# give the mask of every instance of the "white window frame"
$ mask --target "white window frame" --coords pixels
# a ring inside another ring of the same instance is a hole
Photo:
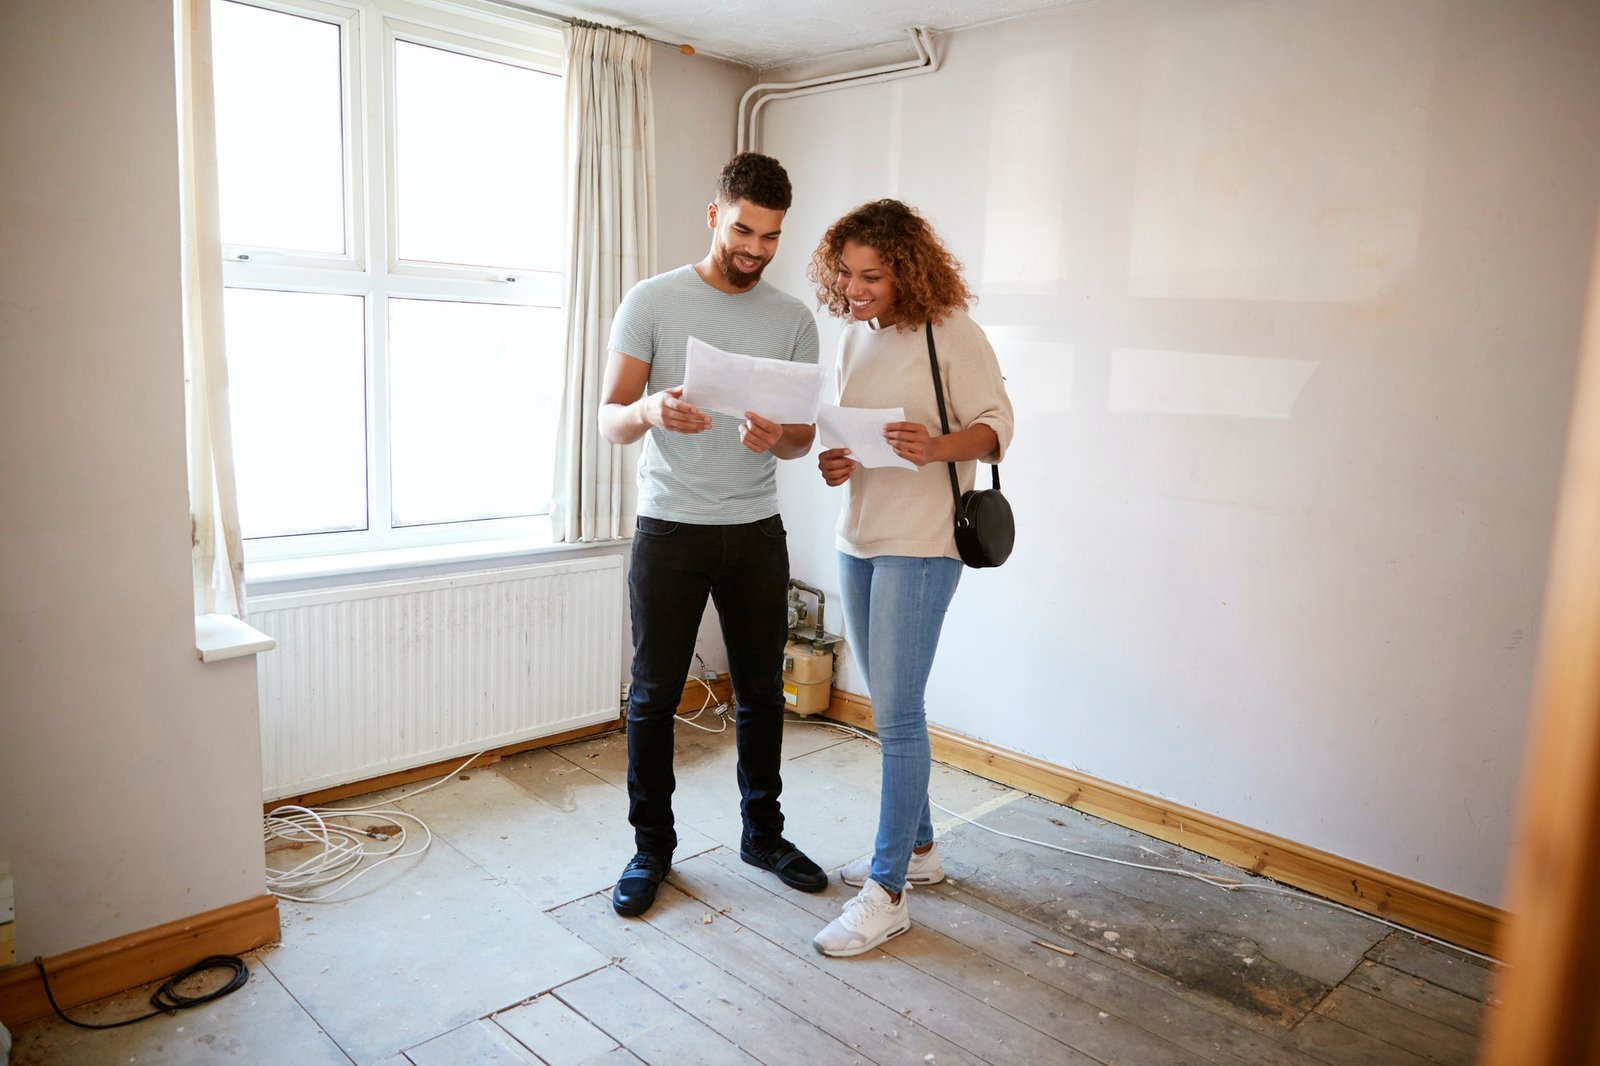
[[[328,557],[374,561],[384,555],[413,560],[472,559],[504,549],[527,550],[551,544],[550,520],[543,515],[391,528],[387,332],[383,318],[389,298],[416,298],[560,308],[565,290],[560,271],[506,270],[399,261],[395,248],[396,175],[390,146],[395,143],[394,55],[396,41],[432,46],[564,77],[564,46],[559,24],[513,14],[484,0],[229,0],[251,6],[320,20],[340,26],[344,155],[345,251],[342,255],[289,252],[232,244],[223,245],[223,276],[225,287],[356,296],[365,299],[367,529],[250,539],[245,542],[247,574],[291,574],[343,569]]]

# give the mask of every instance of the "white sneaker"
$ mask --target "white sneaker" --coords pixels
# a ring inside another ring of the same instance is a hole
[[[906,902],[910,886],[903,888],[898,902],[893,901],[887,891],[876,882],[870,880],[857,895],[845,903],[842,914],[814,937],[813,946],[819,953],[834,957],[847,957],[861,954],[908,930],[911,926]]]
[[[938,853],[938,846],[935,841],[926,853],[912,852],[907,873],[907,883],[919,885],[935,884],[943,880],[945,875]],[[840,870],[841,879],[845,884],[858,887],[864,885],[870,876],[872,859],[870,855],[849,863]]]

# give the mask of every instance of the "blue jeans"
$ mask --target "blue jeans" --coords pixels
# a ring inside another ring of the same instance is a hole
[[[737,768],[745,839],[764,843],[781,834],[784,825],[779,802],[784,699],[781,676],[787,632],[788,559],[785,530],[779,515],[751,523],[721,526],[688,524],[639,516],[632,548],[629,587],[634,652],[627,721],[629,815],[639,851],[670,856],[677,843],[671,799],[676,784],[673,769],[675,713],[682,696],[708,594],[717,605],[735,697]]]
[[[874,723],[881,746],[882,776],[879,823],[869,876],[892,894],[903,888],[912,850],[934,841],[928,796],[931,756],[924,697],[942,625],[963,569],[958,559],[891,556],[860,558],[840,553],[840,565],[847,630],[856,662],[867,681]]]

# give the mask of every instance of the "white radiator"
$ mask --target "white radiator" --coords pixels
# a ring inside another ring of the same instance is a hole
[[[603,557],[319,591],[250,597],[250,624],[277,639],[277,649],[258,657],[264,798],[272,800],[614,719],[620,711],[624,596],[621,558]]]

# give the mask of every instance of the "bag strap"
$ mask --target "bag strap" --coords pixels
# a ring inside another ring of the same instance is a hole
[[[932,320],[925,324],[926,337],[934,388],[940,416],[942,434],[949,435],[949,427],[944,400],[941,379],[937,363]],[[958,522],[960,519],[960,496],[959,485],[954,462],[947,463],[952,492],[955,502]]]
[[[935,343],[933,333],[933,324],[930,320],[925,326],[926,335],[933,381],[941,422],[941,430],[946,435],[950,433],[943,394],[941,378],[937,364]],[[956,469],[954,462],[948,462],[948,468],[951,486],[959,522],[961,497]],[[997,491],[1000,487],[998,465],[991,465],[992,486]]]

